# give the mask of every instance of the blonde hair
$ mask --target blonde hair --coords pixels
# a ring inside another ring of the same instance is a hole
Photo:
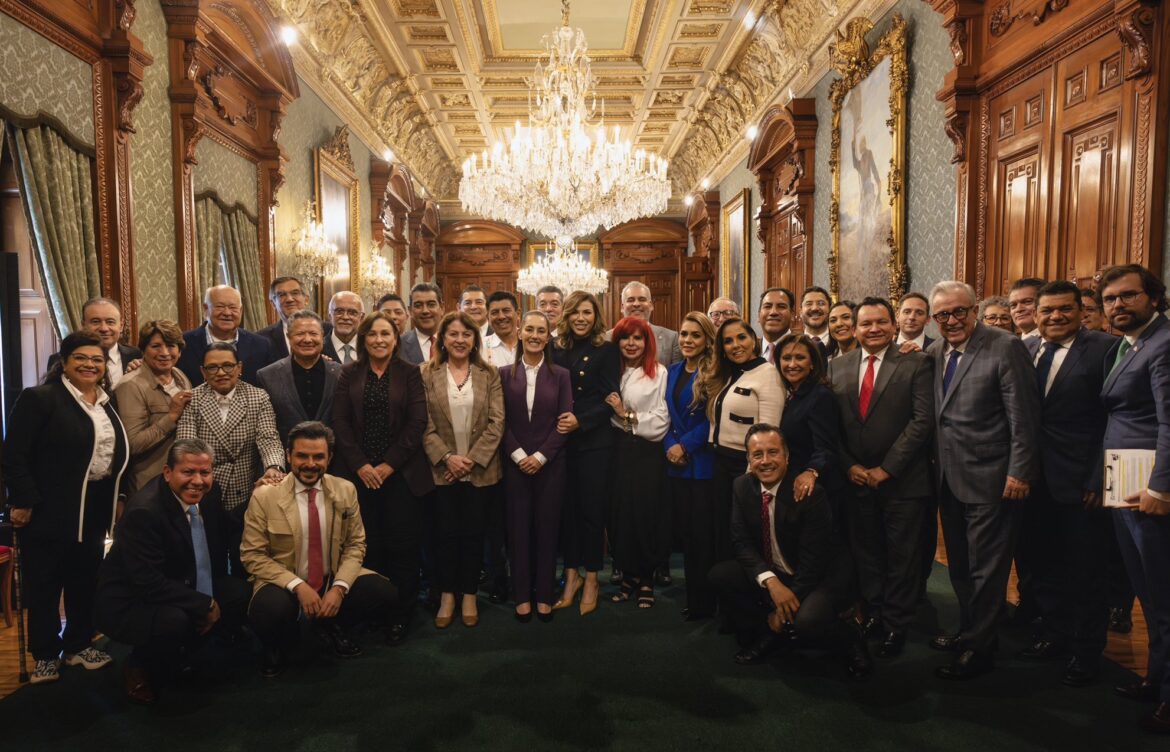
[[[700,356],[696,371],[695,389],[693,387],[693,397],[689,407],[693,411],[698,409],[706,400],[706,396],[699,387],[702,382],[704,373],[710,370],[712,362],[718,359],[716,352],[716,332],[713,323],[707,315],[698,311],[690,311],[682,318],[682,323],[691,322],[697,325],[702,331],[707,342],[706,351]]]
[[[583,291],[574,291],[564,302],[561,318],[556,329],[556,346],[564,350],[572,349],[574,339],[569,323],[569,316],[581,305],[587,302],[592,305],[595,313],[595,319],[593,327],[588,335],[592,345],[601,346],[605,340],[605,326],[599,301],[593,294]]]

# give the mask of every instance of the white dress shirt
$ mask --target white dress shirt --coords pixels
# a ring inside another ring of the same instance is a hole
[[[234,388],[226,394],[221,394],[214,392],[215,399],[220,412],[221,422],[226,423],[229,414],[236,394],[236,388]]]
[[[428,362],[431,358],[432,347],[434,334],[430,335],[426,335],[419,331],[417,333],[419,346],[423,356],[423,362]]]
[[[634,411],[636,420],[632,434],[651,441],[661,441],[669,428],[670,420],[666,401],[667,369],[659,364],[653,378],[648,377],[641,366],[633,368],[627,367],[621,376],[620,391],[621,398],[627,409]],[[624,431],[624,425],[622,419],[614,415],[611,419],[611,424]]]
[[[913,339],[907,339],[900,331],[895,342],[896,345],[901,345],[907,342],[912,342],[921,350],[925,350],[926,346],[925,341],[925,330]]]
[[[474,392],[470,370],[461,390],[449,367],[446,370],[448,404],[455,441],[455,454],[466,457],[470,444],[470,435],[474,402]],[[461,482],[471,482],[470,474],[461,477]]]
[[[308,491],[310,487],[317,490],[315,502],[321,536],[322,568],[323,579],[327,583],[331,572],[331,551],[330,544],[331,538],[330,521],[326,516],[324,499],[325,493],[320,480],[313,486],[307,486],[294,476],[294,494],[302,532],[300,548],[298,552],[296,576],[285,588],[293,593],[298,585],[307,581],[308,573],[309,544],[308,531]],[[336,579],[332,584],[342,587],[347,593],[350,588],[349,583]]]
[[[357,358],[356,337],[352,338],[348,343],[344,342],[337,337],[335,328],[330,335],[332,345],[340,360],[342,365]],[[350,360],[346,360],[345,348],[349,348],[349,352]]]
[[[876,358],[873,363],[874,371],[874,382],[876,386],[877,377],[890,346],[887,346],[880,351],[873,354]],[[864,382],[865,374],[868,368],[870,354],[862,348],[859,370],[859,395],[860,393],[860,385]]]
[[[124,376],[124,365],[122,361],[121,354],[118,344],[117,343],[106,352],[106,367],[109,381],[111,388],[115,388]]]
[[[540,369],[544,363],[543,355],[541,360],[534,366],[529,365],[526,361],[521,360],[524,369],[526,380],[526,402],[529,421],[531,420],[535,396],[537,378]],[[522,448],[518,448],[509,456],[518,464],[527,457]],[[542,466],[547,462],[546,457],[539,451],[531,455],[539,461]]]
[[[1046,396],[1052,385],[1059,370],[1076,339],[1076,333],[1074,335],[1059,343],[1059,348],[1055,351],[1052,364],[1044,387],[1044,391],[1042,396]],[[1033,359],[1033,365],[1037,366],[1044,352],[1046,341],[1043,340]]]
[[[101,388],[97,386],[97,398],[92,406],[81,393],[67,378],[63,377],[62,382],[93,423],[95,444],[87,476],[89,480],[100,480],[110,476],[116,444],[116,435],[114,427],[104,407],[109,401],[109,397]]]
[[[775,508],[780,484],[778,483],[770,487],[760,485],[761,501],[763,493],[769,493],[772,497],[768,505],[769,517],[773,526],[770,537],[772,560],[783,574],[792,576],[795,572],[784,558],[780,550],[775,532]],[[762,587],[766,587],[766,581],[777,576],[773,571],[765,571],[757,576],[757,583]]]
[[[219,339],[212,334],[210,325],[205,327],[207,344],[210,345],[217,343],[223,343],[230,344],[234,346],[238,346],[239,334],[239,328],[235,329],[232,339]]]
[[[773,358],[772,353],[778,343],[792,331],[788,330],[780,335],[775,342],[769,342],[766,338],[762,338],[763,342],[761,356],[770,362],[775,363],[780,353],[777,353]]]
[[[821,334],[813,334],[806,331],[805,334],[811,338],[819,340],[827,348],[831,342],[831,338],[828,330],[827,330]]]
[[[1026,342],[1029,339],[1035,337],[1040,337],[1040,332],[1038,327],[1027,333],[1021,333],[1019,336],[1021,340]]]
[[[516,345],[510,346],[502,341],[499,336],[493,333],[484,338],[484,349],[486,357],[489,363],[498,369],[508,365],[512,365],[515,361],[516,351]]]

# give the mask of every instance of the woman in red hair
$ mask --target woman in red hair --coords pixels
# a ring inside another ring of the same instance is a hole
[[[656,362],[656,340],[648,322],[634,317],[626,317],[616,323],[611,338],[617,345],[622,364],[620,391],[609,394],[605,400],[615,412],[610,422],[618,432],[613,460],[614,488],[610,530],[610,543],[617,567],[625,573],[620,592],[611,598],[616,604],[635,597],[638,608],[649,608],[654,605],[653,573],[661,558],[659,535],[661,511],[665,486],[665,469],[662,442],[670,423],[666,400],[667,370]]]

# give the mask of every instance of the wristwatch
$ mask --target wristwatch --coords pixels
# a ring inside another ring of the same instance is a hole
[[[808,468],[804,471],[810,473],[814,476],[814,479],[819,479],[819,474],[815,469],[811,468]]]

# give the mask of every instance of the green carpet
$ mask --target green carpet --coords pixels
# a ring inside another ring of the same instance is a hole
[[[588,617],[561,610],[551,624],[514,622],[510,607],[481,604],[481,625],[469,630],[458,623],[441,632],[419,619],[405,644],[391,648],[368,636],[363,657],[342,662],[311,644],[278,680],[261,680],[250,656],[223,654],[200,677],[167,687],[159,704],[149,709],[131,705],[122,698],[120,665],[93,672],[67,668],[57,684],[24,688],[0,703],[0,737],[10,750],[160,750],[463,750],[948,750],[1166,750],[1170,742],[1141,733],[1134,721],[1151,707],[1117,698],[1110,687],[1134,677],[1111,663],[1100,685],[1078,690],[1061,687],[1062,662],[1035,664],[1011,658],[1022,645],[1023,635],[1007,636],[995,672],[968,683],[936,681],[931,671],[946,658],[925,646],[938,624],[954,626],[955,605],[943,567],[935,566],[928,605],[922,608],[905,655],[891,661],[877,659],[875,675],[865,684],[849,683],[839,663],[811,653],[780,656],[767,665],[740,668],[732,662],[733,639],[717,634],[715,622],[682,623],[680,577],[649,612],[606,603]]]

